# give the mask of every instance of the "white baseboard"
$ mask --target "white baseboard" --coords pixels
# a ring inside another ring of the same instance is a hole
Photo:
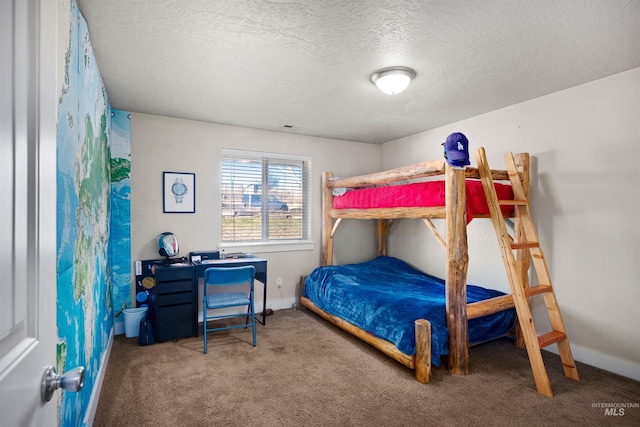
[[[120,335],[125,333],[124,321],[119,321],[121,322],[116,322],[114,323],[115,335]]]
[[[111,351],[113,346],[114,338],[116,334],[114,333],[118,324],[115,324],[115,326],[112,330],[107,347],[102,356],[100,365],[101,367],[95,382],[94,386],[83,423],[83,426],[92,427],[95,418],[102,387],[106,373]],[[122,329],[124,330],[123,322],[119,324],[122,325]]]
[[[285,298],[281,299],[275,299],[267,302],[266,307],[274,310],[275,311],[283,309],[290,309],[294,307],[298,307],[299,299],[295,298]],[[257,312],[261,312],[262,308],[261,304],[257,304]]]
[[[572,355],[576,361],[611,372],[640,382],[640,364],[635,363],[589,349],[572,343],[571,345]],[[558,354],[557,346],[553,345],[546,348],[545,350]]]

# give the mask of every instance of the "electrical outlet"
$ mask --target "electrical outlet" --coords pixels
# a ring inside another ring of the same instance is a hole
[[[276,279],[276,283],[278,288],[281,288],[283,284],[283,278],[281,277],[277,277]]]

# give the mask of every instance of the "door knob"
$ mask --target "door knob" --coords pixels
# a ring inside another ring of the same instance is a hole
[[[52,397],[54,392],[59,388],[71,392],[78,392],[83,388],[85,375],[85,367],[81,366],[70,370],[62,375],[58,375],[55,368],[52,366],[47,366],[43,375],[41,386],[41,398],[43,403],[47,403]]]

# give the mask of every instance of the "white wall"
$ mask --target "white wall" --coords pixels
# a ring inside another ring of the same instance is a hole
[[[263,253],[253,251],[256,255],[268,260],[268,290],[267,305],[275,309],[290,308],[295,300],[300,276],[307,274],[321,262],[321,171],[332,171],[337,175],[347,176],[372,172],[378,170],[380,146],[282,133],[133,113],[131,117],[131,238],[132,260],[159,258],[156,245],[156,236],[165,231],[172,231],[178,238],[181,256],[187,256],[190,251],[215,250],[220,243],[220,154],[222,147],[268,152],[304,155],[312,157],[312,237],[315,242],[315,250]],[[196,214],[164,214],[162,204],[162,175],[163,171],[196,173]],[[337,245],[335,257],[338,263],[363,261],[375,255],[375,237],[373,225],[357,221],[343,225]],[[283,277],[283,288],[276,288],[276,277]],[[258,310],[262,307],[261,298],[257,299]]]
[[[441,144],[449,133],[457,131],[465,133],[469,139],[473,167],[475,148],[484,145],[492,168],[505,168],[502,157],[505,152],[529,152],[532,157],[532,215],[536,223],[576,360],[640,380],[640,321],[638,315],[640,303],[640,170],[637,165],[640,155],[640,68],[633,70],[385,144],[381,151],[383,169],[414,163],[419,159],[429,160],[443,157]],[[494,231],[489,221],[475,220],[469,225],[469,282],[505,291],[509,289]],[[391,233],[390,252],[433,274],[444,276],[444,252],[421,221],[405,220]],[[545,328],[549,326],[543,310],[537,302],[534,306],[534,319]],[[438,226],[444,234],[444,223]]]

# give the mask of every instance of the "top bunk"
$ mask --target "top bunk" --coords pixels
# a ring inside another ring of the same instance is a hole
[[[351,177],[334,177],[332,172],[323,172],[323,195],[326,201],[326,215],[333,218],[387,219],[408,218],[419,218],[442,219],[446,218],[447,210],[447,194],[464,183],[465,197],[461,200],[456,199],[457,203],[464,202],[469,223],[473,218],[489,218],[489,211],[477,168],[471,167],[460,169],[452,167],[444,160],[434,160],[392,169],[386,171]],[[508,183],[509,177],[506,170],[491,170],[495,183],[499,200],[508,200],[513,198],[513,194]],[[503,213],[507,217],[513,217],[512,209],[504,206]]]
[[[387,255],[387,236],[397,219],[422,219],[444,249],[449,252],[449,262],[466,257],[455,248],[466,247],[466,226],[473,218],[491,218],[478,167],[469,166],[467,150],[463,168],[451,161],[451,152],[445,148],[445,159],[427,161],[364,175],[349,177],[335,177],[333,172],[323,172],[322,178],[323,229],[322,234],[322,265],[331,265],[333,261],[333,240],[342,219],[361,219],[376,220],[377,255]],[[499,200],[513,200],[509,171],[502,169],[490,169]],[[517,153],[514,157],[517,174],[529,200],[529,153]],[[500,207],[505,218],[514,218],[514,207],[506,203]],[[442,236],[431,219],[445,219],[446,237]]]

